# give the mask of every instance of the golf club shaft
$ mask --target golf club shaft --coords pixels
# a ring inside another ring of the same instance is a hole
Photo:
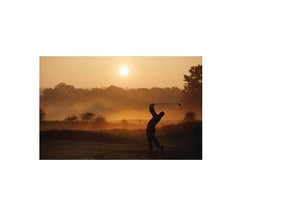
[[[180,105],[180,103],[154,103],[154,105],[172,105],[177,104],[175,105]]]

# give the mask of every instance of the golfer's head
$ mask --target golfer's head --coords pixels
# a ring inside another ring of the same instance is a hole
[[[162,110],[159,114],[162,118],[165,114]]]

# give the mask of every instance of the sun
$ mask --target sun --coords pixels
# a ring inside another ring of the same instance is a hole
[[[119,68],[119,74],[122,76],[127,76],[129,74],[129,70],[128,67],[124,66],[123,66]]]

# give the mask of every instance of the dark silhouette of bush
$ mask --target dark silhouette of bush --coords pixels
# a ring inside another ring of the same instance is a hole
[[[69,115],[63,120],[66,121],[71,122],[78,121],[78,117],[76,115],[72,114],[73,115]]]
[[[94,113],[88,112],[82,112],[84,113],[80,114],[80,117],[82,121],[91,121],[95,115]]]
[[[102,125],[108,122],[106,120],[102,115],[100,115],[95,118],[95,123],[98,124]]]
[[[200,121],[196,121],[194,122],[185,122],[177,124],[162,126],[159,130],[159,134],[174,139],[188,138],[190,140],[190,144],[192,148],[191,158],[196,159],[202,159],[202,122]]]

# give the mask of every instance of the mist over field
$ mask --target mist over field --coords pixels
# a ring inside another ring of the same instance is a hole
[[[91,112],[96,115],[101,115],[109,121],[116,121],[126,119],[149,119],[151,115],[148,110],[149,103],[174,102],[181,102],[181,89],[176,87],[168,88],[152,88],[124,89],[116,86],[112,86],[105,88],[92,88],[88,89],[76,88],[74,86],[61,83],[52,88],[45,88],[41,89],[40,103],[40,107],[45,110],[46,115],[45,120],[64,120],[69,115],[77,115],[84,112]],[[185,107],[171,106],[156,106],[156,112],[164,111],[166,114],[164,119],[169,120],[180,120],[183,118]]]

